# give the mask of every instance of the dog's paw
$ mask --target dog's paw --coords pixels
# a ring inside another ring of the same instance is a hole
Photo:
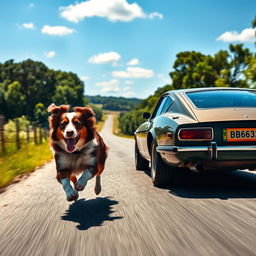
[[[77,182],[76,183],[74,186],[77,191],[81,191],[84,190],[84,189],[86,185],[86,182],[85,184],[81,183],[79,181]]]
[[[77,191],[73,190],[72,192],[67,194],[67,201],[76,201],[77,200],[79,196]]]
[[[94,190],[96,195],[99,195],[101,191],[101,187],[102,186],[99,185],[95,186]]]

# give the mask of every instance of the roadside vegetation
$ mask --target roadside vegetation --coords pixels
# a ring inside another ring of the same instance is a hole
[[[36,129],[35,134],[28,119],[24,116],[23,116],[14,120],[9,120],[7,124],[5,124],[3,128],[4,134],[0,141],[1,149],[3,149],[2,144],[4,141],[4,152],[0,151],[0,188],[4,187],[14,181],[16,177],[22,175],[27,174],[33,171],[37,167],[42,165],[46,162],[52,159],[52,152],[50,151],[48,139],[48,132],[39,128]],[[16,124],[18,120],[19,126],[19,132],[18,134],[19,142],[17,145],[17,135]],[[39,129],[45,132],[44,136],[41,136],[41,142],[40,139],[40,133]],[[34,136],[36,136],[36,141],[34,137]]]
[[[132,139],[134,138],[134,136],[125,134],[121,132],[120,127],[119,118],[120,120],[120,112],[116,112],[113,116],[113,132],[112,130],[113,134],[115,134],[117,136],[125,138]]]
[[[28,144],[23,147],[18,151],[16,153],[10,154],[0,157],[0,164],[1,168],[0,175],[0,188],[6,186],[12,182],[16,177],[20,175],[27,174],[35,170],[35,168],[42,165],[46,162],[52,159],[52,153],[49,148],[49,144],[47,140],[44,143],[40,145]]]
[[[97,121],[96,128],[98,132],[100,132],[107,118],[108,117],[104,114],[103,113],[101,120],[99,121]]]

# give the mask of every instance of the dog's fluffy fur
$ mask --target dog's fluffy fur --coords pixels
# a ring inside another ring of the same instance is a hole
[[[50,133],[50,145],[54,153],[57,171],[57,180],[62,184],[68,200],[69,201],[77,200],[79,191],[83,190],[88,180],[96,176],[95,191],[97,195],[101,192],[100,176],[104,168],[108,148],[99,134],[95,129],[96,119],[93,110],[89,107],[75,107],[73,112],[69,112],[69,106],[67,105],[56,106],[55,104],[51,104],[48,108],[48,112],[53,114],[49,117]],[[74,188],[70,185],[70,180],[74,183]],[[77,180],[76,174],[78,175],[81,174],[80,178]]]

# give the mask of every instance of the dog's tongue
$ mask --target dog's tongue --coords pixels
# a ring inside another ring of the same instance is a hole
[[[70,138],[66,140],[67,148],[67,149],[69,152],[73,152],[75,148],[75,139],[74,138]]]

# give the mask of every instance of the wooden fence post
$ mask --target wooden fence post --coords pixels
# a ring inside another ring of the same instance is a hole
[[[39,143],[42,144],[42,138],[43,140],[42,133],[42,129],[40,125],[39,127]]]
[[[29,124],[27,124],[26,127],[26,142],[29,143],[30,139],[30,133],[29,135],[30,129],[29,128]]]
[[[5,118],[4,115],[0,115],[0,136],[1,148],[1,152],[5,153],[6,151],[5,145],[4,130],[4,122]]]
[[[47,130],[44,128],[43,132],[44,130],[44,139],[46,142],[48,135],[47,134]]]
[[[37,128],[35,123],[34,122],[33,127],[34,140],[34,144],[37,145],[37,130],[36,132]]]
[[[19,124],[19,120],[17,119],[15,120],[16,126],[16,146],[18,150],[21,148],[20,141],[19,133],[20,131]]]

